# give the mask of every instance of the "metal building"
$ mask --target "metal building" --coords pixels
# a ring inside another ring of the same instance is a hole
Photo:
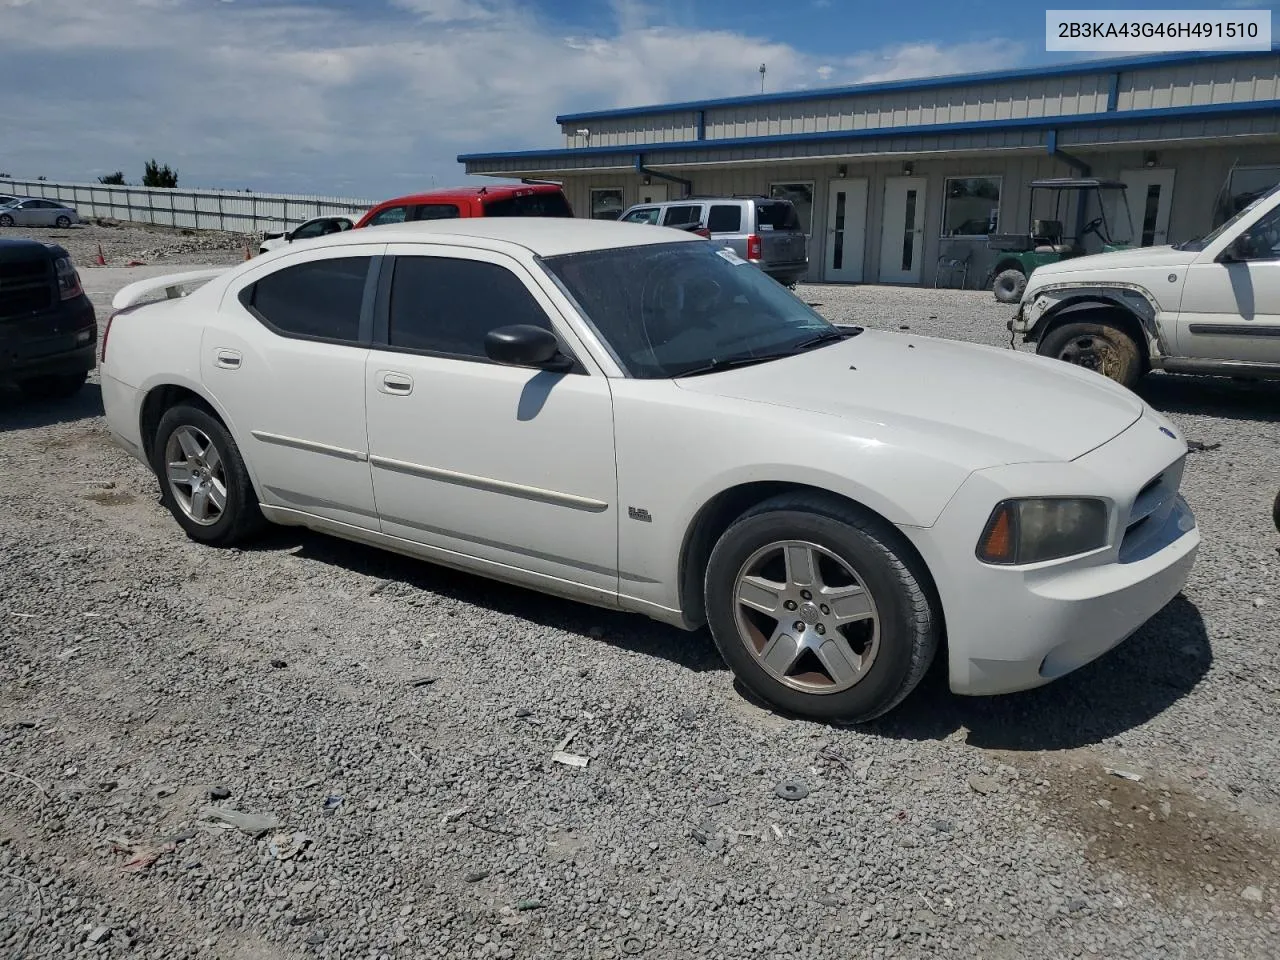
[[[591,112],[558,117],[564,146],[554,149],[461,155],[468,174],[560,180],[579,216],[614,217],[631,203],[689,195],[759,194],[790,197],[797,205],[810,237],[810,281],[931,284],[942,261],[969,260],[969,287],[981,283],[994,258],[986,235],[1027,230],[1029,183],[1036,178],[1089,175],[1127,183],[1128,218],[1118,202],[1108,215],[1127,219],[1135,243],[1160,244],[1200,236],[1254,194],[1280,180],[1280,51],[1162,55]]]

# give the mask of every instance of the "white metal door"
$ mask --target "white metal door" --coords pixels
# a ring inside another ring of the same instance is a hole
[[[830,180],[828,187],[827,233],[823,278],[826,282],[860,282],[863,278],[868,181],[862,178]]]
[[[889,177],[885,186],[879,280],[885,283],[916,283],[920,282],[923,251],[925,206],[927,181],[924,177]]]
[[[669,188],[667,183],[655,183],[648,185],[641,185],[639,189],[639,198],[638,203],[646,204],[666,202],[669,198]]]
[[[1175,172],[1172,168],[1144,168],[1123,171],[1120,178],[1127,186],[1126,194],[1131,220],[1130,242],[1134,246],[1160,246],[1168,243],[1168,229]],[[1116,210],[1116,216],[1124,216],[1124,209]]]
[[[617,494],[612,399],[608,379],[598,373],[560,373],[376,346],[368,356],[365,391],[370,459],[382,532],[475,560],[494,573],[517,570],[559,582],[584,585],[611,597],[617,593]],[[522,282],[554,326],[564,324],[552,301],[519,263],[489,251],[441,250],[440,258],[483,262],[509,269]],[[412,258],[424,248],[394,244],[387,249],[400,261]],[[393,276],[392,301],[398,284]]]

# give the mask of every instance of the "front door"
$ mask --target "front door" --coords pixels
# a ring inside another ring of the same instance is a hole
[[[1172,168],[1143,168],[1123,171],[1120,178],[1126,185],[1127,200],[1131,221],[1129,237],[1131,245],[1137,247],[1161,246],[1168,243],[1168,229],[1175,172]],[[1118,209],[1115,216],[1124,216],[1124,209]]]
[[[925,205],[927,180],[921,177],[889,177],[885,184],[879,280],[884,283],[919,283],[921,276],[921,263],[923,254]]]
[[[394,261],[385,333],[379,333],[367,363],[365,393],[370,461],[382,533],[428,546],[498,577],[546,581],[551,587],[568,583],[587,587],[595,597],[616,598],[618,518],[612,396],[607,379],[597,370],[554,372],[496,364],[487,358],[483,342],[490,329],[526,323],[555,330],[556,307],[522,264],[501,254],[452,247],[427,257],[419,245],[392,246]],[[567,350],[572,338],[557,330]]]
[[[1178,318],[1177,351],[1186,357],[1272,364],[1280,364],[1280,205],[1239,233],[1247,238],[1240,259],[1220,259],[1222,249],[1228,241],[1224,238],[1207,248],[1187,270]]]
[[[828,188],[827,237],[823,277],[825,282],[861,282],[863,277],[868,182],[865,178],[830,180]]]
[[[669,186],[665,183],[656,183],[647,185],[642,184],[639,188],[639,198],[638,203],[648,204],[666,202],[668,199]]]

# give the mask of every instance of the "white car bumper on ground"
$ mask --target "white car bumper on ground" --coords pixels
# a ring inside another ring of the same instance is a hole
[[[1179,594],[1187,580],[1201,540],[1194,516],[1179,492],[1186,445],[1164,432],[1168,422],[1148,413],[1117,438],[1068,464],[1019,464],[978,472],[970,477],[930,529],[906,529],[934,573],[946,618],[950,688],[962,695],[1002,694],[1040,686],[1079,668],[1121,643]],[[1090,496],[1106,498],[1112,506],[1109,545],[1082,556],[1024,566],[998,566],[981,563],[975,552],[986,522],[996,504],[1007,497]]]

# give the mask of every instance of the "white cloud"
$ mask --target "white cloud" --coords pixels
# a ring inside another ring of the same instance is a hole
[[[769,91],[870,80],[981,70],[1018,63],[1024,51],[1000,40],[949,47],[914,45],[821,59],[788,45],[730,31],[665,27],[654,10],[637,0],[612,0],[613,28],[567,35],[512,0],[365,0],[349,12],[312,2],[281,6],[180,0],[0,0],[6,28],[0,34],[0,115],[24,135],[0,142],[0,170],[65,179],[88,179],[92,170],[123,168],[132,179],[152,155],[176,167],[184,184],[385,196],[427,184],[464,181],[456,153],[558,146],[557,113],[757,92],[759,65],[767,62]]]

